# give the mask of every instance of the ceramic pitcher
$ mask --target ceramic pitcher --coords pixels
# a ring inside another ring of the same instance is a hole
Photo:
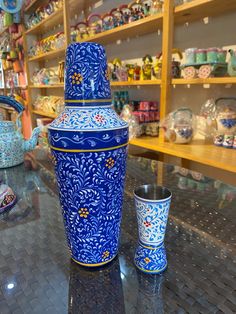
[[[108,263],[117,255],[120,229],[121,215],[125,174],[128,137],[128,126],[115,112],[111,106],[111,97],[105,50],[101,45],[94,43],[74,43],[69,46],[66,53],[65,76],[65,110],[49,125],[49,141],[54,161],[60,194],[60,199],[69,248],[71,252],[72,259],[83,266],[98,266]]]

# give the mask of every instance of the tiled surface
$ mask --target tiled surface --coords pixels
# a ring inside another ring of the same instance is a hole
[[[22,166],[0,171],[0,176],[14,188],[19,197],[18,205],[10,213],[0,216],[0,314],[11,313],[86,313],[149,313],[236,313],[236,251],[235,247],[236,221],[236,201],[233,196],[226,199],[221,190],[234,188],[211,181],[207,192],[197,192],[192,189],[185,190],[178,188],[179,175],[174,174],[172,166],[165,166],[163,183],[173,191],[173,198],[166,238],[166,246],[168,254],[168,269],[162,276],[141,274],[133,265],[133,258],[137,237],[137,228],[132,196],[133,188],[143,183],[152,183],[157,181],[155,174],[155,163],[145,160],[129,159],[124,205],[120,253],[113,263],[101,269],[92,271],[81,267],[71,261],[66,245],[63,226],[54,179],[51,173],[43,168],[34,171]]]

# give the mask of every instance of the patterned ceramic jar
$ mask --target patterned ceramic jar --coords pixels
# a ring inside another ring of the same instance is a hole
[[[139,243],[135,253],[134,263],[141,270],[148,273],[159,273],[165,270],[167,266],[166,251],[165,253],[164,240],[171,198],[171,193],[167,188],[154,185],[143,185],[136,189],[134,193],[138,224],[139,236]]]
[[[49,141],[53,156],[60,194],[60,199],[67,237],[72,259],[83,266],[98,266],[108,263],[117,255],[123,196],[128,138],[128,124],[120,119],[111,106],[111,99],[110,88],[105,51],[101,45],[94,43],[75,43],[68,47],[66,56],[65,101],[65,110],[49,125]]]

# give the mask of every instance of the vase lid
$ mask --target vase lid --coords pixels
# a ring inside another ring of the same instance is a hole
[[[111,95],[110,86],[105,49],[100,44],[85,42],[83,43],[74,43],[68,46],[66,53],[65,76],[65,102],[67,106],[90,105],[98,104],[101,105],[106,105],[111,104]]]

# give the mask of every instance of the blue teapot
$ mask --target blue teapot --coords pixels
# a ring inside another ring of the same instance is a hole
[[[24,152],[30,151],[34,149],[37,143],[38,136],[40,132],[40,127],[34,129],[32,136],[29,140],[24,140],[22,135],[20,131],[21,129],[21,123],[19,119],[24,109],[22,105],[13,98],[5,96],[0,96],[0,103],[2,103],[12,107],[19,113],[16,123],[9,121],[3,121],[0,115],[0,168],[5,168],[14,166],[22,163],[24,159]]]

